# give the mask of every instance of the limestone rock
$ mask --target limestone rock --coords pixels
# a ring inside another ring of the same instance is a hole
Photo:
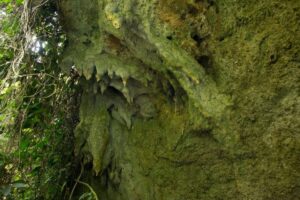
[[[150,200],[251,199],[255,200],[278,199],[300,199],[299,181],[300,177],[300,99],[299,95],[300,83],[300,24],[300,4],[298,0],[284,1],[277,0],[261,1],[209,0],[198,1],[190,0],[62,0],[60,6],[68,41],[68,45],[64,52],[61,66],[67,71],[74,65],[83,77],[81,82],[84,93],[81,104],[81,121],[76,130],[77,152],[91,162],[98,176],[83,178],[90,183],[103,199],[114,200]]]

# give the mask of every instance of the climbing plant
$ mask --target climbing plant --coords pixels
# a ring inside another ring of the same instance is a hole
[[[62,73],[58,67],[59,57],[64,47],[65,36],[61,28],[55,0],[41,1],[19,0],[0,0],[0,7],[0,90],[0,196],[4,199],[64,199],[69,193],[67,177],[71,176],[72,142],[72,131],[77,118],[71,114],[77,108],[76,83],[76,78]]]

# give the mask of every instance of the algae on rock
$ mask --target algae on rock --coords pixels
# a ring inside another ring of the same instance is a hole
[[[80,113],[80,122],[76,130],[76,153],[82,156],[85,163],[92,163],[94,174],[90,171],[83,179],[90,183],[103,199],[117,200],[138,199],[176,200],[187,199],[299,199],[300,159],[300,99],[299,95],[300,83],[300,27],[299,23],[300,2],[296,0],[283,2],[278,0],[263,1],[207,0],[200,1],[191,0],[61,0],[60,7],[68,42],[60,66],[67,72],[74,66],[81,77],[81,83],[83,90]]]

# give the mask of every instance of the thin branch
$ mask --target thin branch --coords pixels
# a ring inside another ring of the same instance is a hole
[[[81,170],[79,175],[75,181],[75,183],[72,189],[70,196],[69,195],[69,200],[71,200],[74,192],[80,180],[84,170],[83,163],[81,163]]]
[[[99,200],[99,199],[96,193],[92,187],[87,183],[80,181],[77,182],[79,183],[89,188],[89,189],[92,193],[95,199],[95,200]]]

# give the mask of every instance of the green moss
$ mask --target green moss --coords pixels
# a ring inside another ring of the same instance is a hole
[[[76,131],[76,140],[77,146],[76,151],[78,154],[82,151],[86,154],[90,154],[92,157],[93,169],[97,175],[102,172],[103,168],[103,159],[106,148],[108,143],[109,135],[108,126],[110,117],[107,112],[106,107],[102,100],[100,96],[94,95],[84,94],[81,105],[80,112],[80,117],[81,121],[79,125],[77,126]],[[87,163],[91,160],[86,160]]]
[[[71,41],[63,60],[65,65],[74,62],[80,74],[82,73],[88,81],[81,81],[86,95],[82,98],[81,121],[77,129],[77,137],[80,151],[85,155],[92,154],[94,170],[102,172],[102,176],[91,178],[101,186],[108,199],[269,199],[295,199],[300,174],[297,170],[299,153],[299,141],[297,136],[299,120],[298,92],[299,88],[299,29],[297,12],[300,6],[298,1],[290,1],[283,5],[280,1],[274,0],[266,2],[226,1],[124,1],[98,0],[98,6],[80,8],[77,4],[69,2],[62,6],[64,15],[75,24],[65,27]],[[77,19],[73,12],[80,9],[85,17]],[[81,43],[87,39],[91,40],[89,45]],[[106,176],[105,185],[101,182]]]

